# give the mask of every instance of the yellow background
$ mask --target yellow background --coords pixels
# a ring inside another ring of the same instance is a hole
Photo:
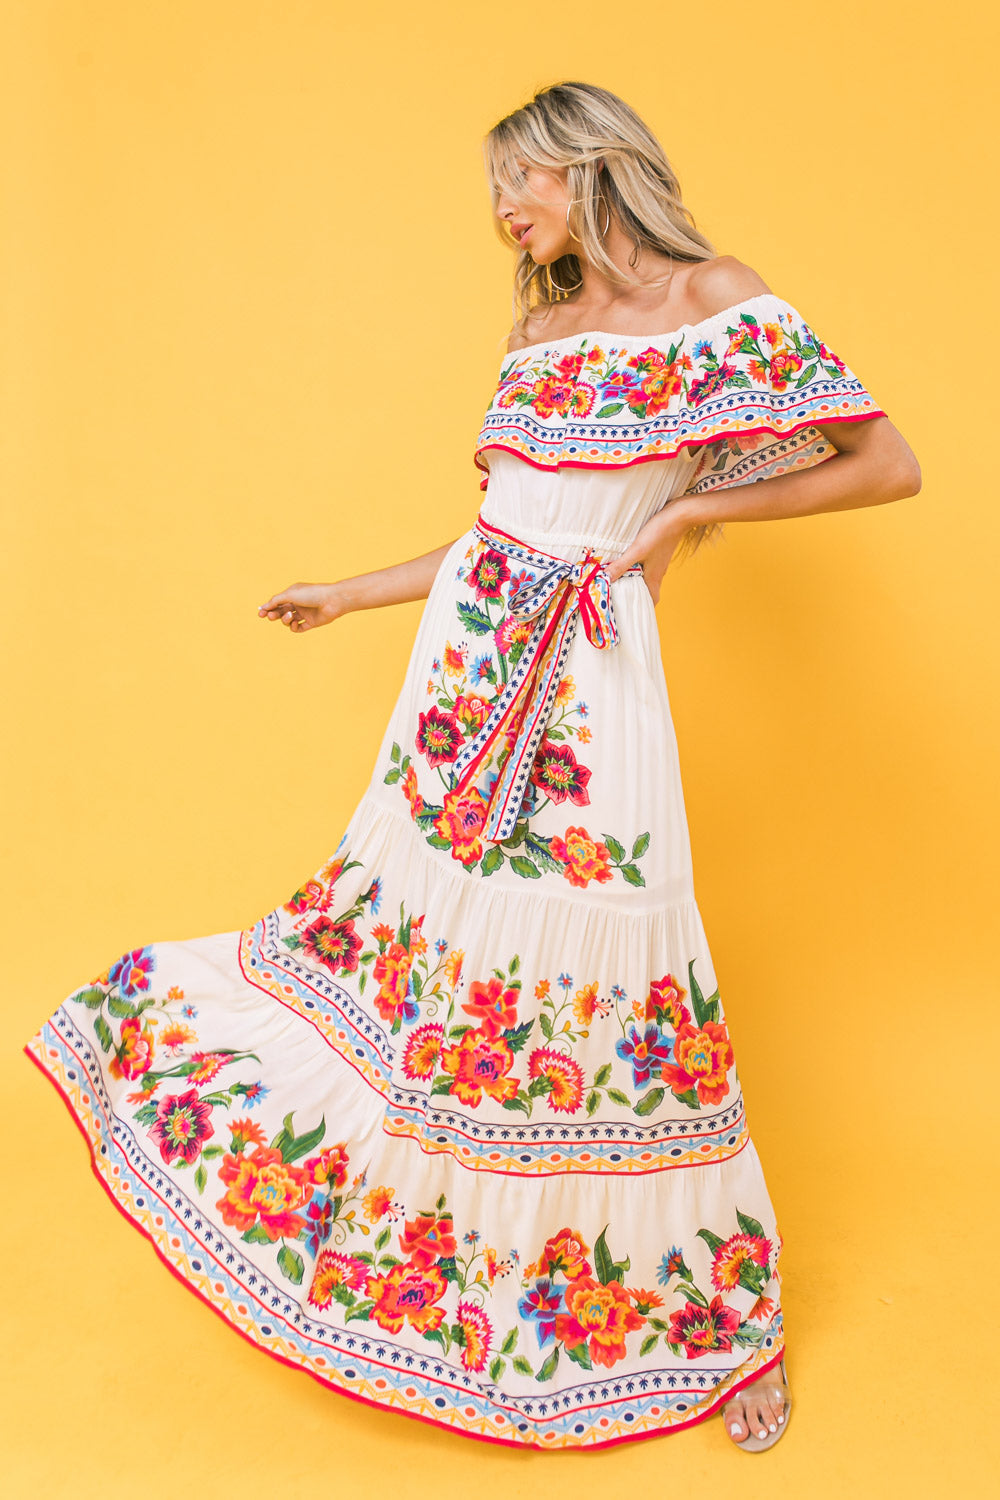
[[[438,1490],[484,1497],[645,1494],[937,1495],[946,1482],[985,1495],[996,1459],[986,1436],[996,1361],[995,943],[996,749],[995,202],[988,188],[995,44],[989,7],[885,0],[866,11],[718,0],[711,6],[347,5],[304,0],[23,3],[3,11],[2,474],[5,546],[4,1110],[4,1467],[20,1496],[303,1495]],[[662,140],[698,222],[717,246],[756,267],[866,383],[915,449],[925,475],[921,495],[893,505],[778,524],[730,525],[726,540],[668,575],[658,612],[694,849],[696,883],[758,1144],[784,1239],[784,1302],[795,1415],[777,1450],[752,1458],[733,1450],[719,1423],[597,1454],[543,1457],[482,1445],[348,1402],[249,1348],[174,1280],[92,1180],[84,1145],[58,1096],[18,1049],[65,997],[129,946],[240,928],[270,909],[332,852],[364,786],[404,672],[421,605],[363,613],[301,638],[256,617],[257,603],[293,579],[326,580],[391,564],[447,542],[471,525],[481,498],[471,452],[509,325],[511,260],[493,239],[479,144],[487,128],[539,88],[567,78],[597,82],[625,96]]]

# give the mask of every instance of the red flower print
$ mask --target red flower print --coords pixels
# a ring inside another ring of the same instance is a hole
[[[193,1085],[200,1086],[211,1081],[225,1064],[231,1060],[227,1054],[199,1052],[192,1054],[190,1061],[190,1070],[187,1074],[187,1081]]]
[[[645,1012],[645,1019],[650,1020],[657,1019],[661,1024],[665,1023],[675,1030],[691,1020],[690,1012],[682,1002],[687,992],[669,972],[662,979],[652,982]]]
[[[331,969],[333,973],[347,973],[356,971],[358,967],[358,956],[362,947],[362,939],[356,931],[353,919],[334,923],[328,916],[322,916],[306,927],[302,934],[303,947]]]
[[[603,1285],[589,1276],[582,1276],[567,1287],[564,1295],[566,1311],[556,1315],[556,1338],[572,1350],[585,1342],[593,1364],[609,1368],[626,1356],[625,1338],[628,1333],[642,1326],[646,1320],[633,1308],[630,1298],[619,1282],[613,1281]]]
[[[732,1046],[724,1023],[707,1022],[700,1028],[686,1022],[678,1029],[673,1049],[674,1062],[662,1065],[661,1076],[675,1094],[679,1095],[695,1089],[700,1104],[719,1104],[725,1096],[728,1088],[727,1074],[734,1061]]]
[[[114,1078],[138,1079],[150,1069],[153,1059],[153,1032],[147,1026],[144,1030],[141,1018],[135,1017],[123,1020],[121,1028],[121,1044],[109,1060],[109,1071]]]
[[[570,883],[579,887],[586,887],[592,879],[604,884],[612,879],[613,873],[610,867],[610,855],[607,846],[602,842],[592,839],[584,827],[570,827],[566,831],[565,839],[554,836],[550,841],[550,851],[564,866],[563,873]]]
[[[211,1138],[214,1133],[211,1121],[211,1105],[200,1101],[196,1090],[192,1089],[182,1094],[164,1096],[157,1107],[156,1115],[149,1132],[159,1148],[164,1162],[168,1164],[179,1158],[191,1164],[200,1153],[203,1142]]]
[[[432,767],[455,761],[464,739],[461,726],[453,713],[444,713],[435,706],[425,712],[421,712],[415,739],[416,747]]]
[[[542,1076],[550,1082],[550,1089],[546,1097],[547,1105],[555,1112],[575,1113],[581,1104],[583,1096],[584,1075],[580,1065],[563,1053],[551,1048],[538,1048],[529,1057],[528,1072],[532,1080]]]
[[[436,1330],[444,1320],[445,1310],[437,1304],[446,1291],[447,1282],[436,1266],[421,1268],[409,1263],[401,1263],[392,1267],[383,1275],[368,1275],[366,1287],[367,1295],[375,1301],[370,1315],[380,1327],[397,1334],[407,1320],[418,1334]]]
[[[367,1269],[364,1263],[340,1252],[324,1250],[319,1254],[308,1294],[309,1303],[320,1308],[327,1308],[333,1302],[337,1287],[344,1286],[353,1291],[360,1290],[367,1279]]]
[[[466,581],[475,589],[476,599],[501,597],[503,584],[511,577],[506,555],[489,547],[480,554]]]
[[[688,1359],[693,1359],[714,1351],[729,1353],[732,1347],[730,1335],[738,1330],[741,1321],[738,1310],[724,1305],[720,1296],[715,1296],[707,1309],[688,1300],[682,1309],[672,1314],[667,1338],[669,1342],[683,1345]]]
[[[418,789],[418,782],[415,767],[411,764],[406,767],[402,783],[403,791],[411,810],[411,817],[416,818],[424,809],[424,800]]]
[[[459,1301],[457,1312],[457,1320],[463,1335],[463,1341],[460,1358],[465,1369],[474,1372],[483,1370],[490,1354],[493,1330],[489,1319],[481,1307],[471,1301]]]
[[[546,1242],[539,1263],[539,1274],[543,1267],[548,1274],[561,1271],[570,1282],[590,1274],[592,1268],[586,1258],[590,1251],[579,1233],[569,1228],[564,1228]]]
[[[507,1042],[501,1037],[491,1037],[485,1030],[476,1028],[465,1033],[456,1045],[443,1049],[441,1060],[442,1070],[454,1076],[450,1091],[464,1103],[475,1106],[480,1103],[484,1093],[499,1103],[515,1096],[518,1089],[518,1079],[508,1076],[514,1061],[514,1056]]]
[[[548,375],[536,380],[532,388],[532,404],[537,415],[542,418],[554,415],[564,416],[568,414],[573,398],[573,390],[572,377],[562,377]]]
[[[702,378],[691,383],[688,390],[688,400],[691,405],[696,405],[721,391],[738,373],[736,366],[725,360],[717,369],[708,371]]]
[[[733,1235],[716,1249],[711,1270],[711,1282],[720,1291],[732,1290],[747,1275],[742,1268],[749,1262],[751,1266],[767,1269],[772,1246],[769,1240],[740,1232]],[[759,1276],[750,1276],[752,1290],[754,1282],[759,1282]]]
[[[341,1142],[306,1160],[303,1169],[312,1184],[326,1184],[335,1189],[343,1187],[347,1183],[349,1161],[346,1143]]]
[[[442,1047],[444,1034],[443,1027],[436,1023],[426,1023],[413,1031],[408,1038],[403,1056],[402,1067],[405,1076],[409,1079],[426,1079],[432,1076]]]
[[[470,985],[468,1002],[462,1005],[462,1010],[479,1022],[482,1030],[487,1036],[493,1037],[517,1025],[517,1005],[520,992],[515,988],[505,988],[502,981],[494,976],[485,982],[475,981]]]
[[[442,837],[447,839],[451,845],[452,857],[467,865],[478,862],[483,855],[483,846],[479,835],[486,821],[487,805],[479,789],[472,786],[463,792],[446,791],[443,800],[443,810],[434,820],[434,829]]]
[[[261,1146],[250,1155],[225,1155],[220,1166],[220,1178],[227,1185],[227,1193],[216,1203],[225,1223],[245,1232],[259,1221],[271,1242],[283,1237],[297,1238],[307,1221],[295,1211],[302,1207],[304,1200],[311,1190],[308,1172],[285,1163],[278,1149]]]
[[[792,349],[774,353],[771,362],[771,380],[775,390],[783,390],[790,381],[795,378],[803,364],[802,358]]]
[[[456,1254],[457,1245],[454,1233],[452,1216],[448,1214],[440,1217],[432,1215],[419,1215],[413,1220],[406,1220],[399,1241],[401,1250],[415,1266],[426,1268],[440,1259],[449,1259]]]
[[[309,910],[319,909],[323,906],[327,888],[319,880],[309,879],[284,905],[284,909],[295,915],[300,915]]]
[[[576,805],[585,805],[590,803],[588,784],[592,774],[590,769],[579,763],[569,744],[556,742],[545,738],[537,754],[530,779],[556,803],[562,803],[568,799]]]

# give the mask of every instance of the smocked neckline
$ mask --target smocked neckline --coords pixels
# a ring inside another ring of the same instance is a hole
[[[739,301],[695,323],[685,323],[667,332],[628,334],[599,329],[584,330],[558,338],[522,346],[503,355],[501,361],[501,370],[508,361],[538,350],[549,350],[570,342],[580,343],[585,340],[599,339],[621,341],[633,341],[649,345],[657,341],[674,340],[681,334],[698,331],[762,302],[775,302],[787,306],[776,293],[766,292]]]

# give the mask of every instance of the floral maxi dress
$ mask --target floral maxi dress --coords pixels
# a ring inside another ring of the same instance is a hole
[[[506,354],[474,454],[484,492],[477,520],[445,555],[421,616],[408,668],[365,791],[335,852],[283,902],[244,930],[134,948],[68,997],[25,1048],[61,1092],[87,1140],[102,1185],[181,1279],[251,1342],[340,1392],[476,1437],[543,1449],[592,1448],[691,1426],[778,1361],[783,1349],[778,1228],[748,1124],[719,988],[695,898],[686,817],[653,603],[638,566],[611,583],[602,564],[623,552],[647,519],[677,495],[748,482],[826,460],[835,451],[814,425],[884,416],[866,389],[789,304],[769,292],[663,336],[582,333]]]

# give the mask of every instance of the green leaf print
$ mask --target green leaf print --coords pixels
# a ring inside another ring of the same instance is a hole
[[[553,1351],[540,1368],[535,1377],[536,1381],[545,1381],[550,1380],[553,1376],[557,1367],[559,1358],[559,1347],[557,1344]]]
[[[77,1001],[92,1009],[99,1009],[103,1003],[104,997],[104,991],[99,988],[88,988],[83,990],[73,998]]]
[[[94,1025],[95,1032],[102,1048],[106,1052],[110,1052],[114,1046],[112,1030],[103,1015],[99,1014],[95,1016]]]
[[[513,1353],[518,1341],[518,1329],[515,1325],[506,1336],[501,1346],[500,1352],[505,1355]]]
[[[492,632],[493,626],[487,613],[479,607],[471,603],[459,602],[457,606],[458,615],[463,625],[477,635],[485,635]]]
[[[524,878],[537,879],[541,877],[541,871],[531,860],[521,855],[511,857],[510,864],[515,873]]]
[[[286,1245],[282,1245],[277,1257],[279,1266],[283,1273],[296,1285],[300,1285],[303,1279],[304,1265],[302,1257],[298,1252]]]
[[[666,1090],[662,1088],[654,1088],[644,1095],[642,1099],[633,1106],[634,1113],[639,1116],[646,1116],[658,1107],[665,1095]]]
[[[743,1233],[762,1238],[766,1238],[762,1225],[755,1219],[737,1209],[736,1216],[739,1227]]]

